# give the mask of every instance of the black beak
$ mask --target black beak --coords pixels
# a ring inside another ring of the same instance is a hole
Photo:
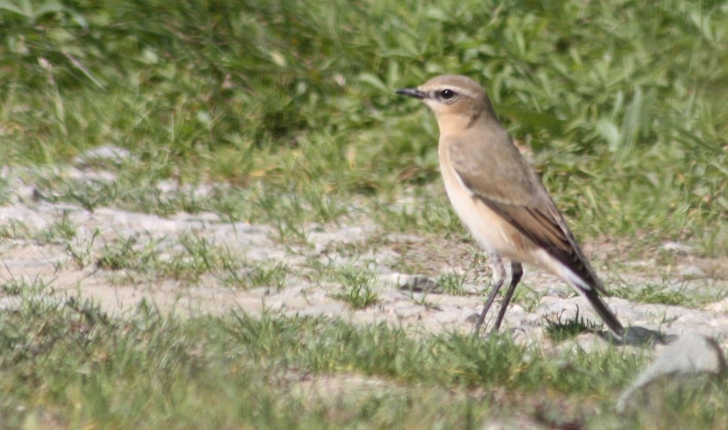
[[[398,94],[407,96],[419,99],[423,99],[426,98],[426,94],[416,88],[406,88],[402,89],[397,89],[395,92]]]

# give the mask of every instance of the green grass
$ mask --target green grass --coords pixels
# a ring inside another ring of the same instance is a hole
[[[728,98],[727,40],[728,15],[719,3],[670,0],[647,5],[634,1],[617,2],[449,1],[436,3],[375,1],[364,3],[337,1],[323,5],[305,0],[254,2],[98,2],[30,3],[6,0],[0,4],[0,75],[1,159],[4,164],[51,164],[68,161],[90,147],[111,143],[131,150],[135,157],[122,163],[96,163],[118,175],[114,183],[79,186],[67,178],[39,187],[54,199],[75,202],[89,208],[113,204],[157,213],[214,210],[238,219],[259,218],[279,221],[281,238],[303,239],[295,215],[327,222],[344,215],[353,195],[375,196],[386,205],[404,190],[437,181],[436,125],[420,105],[393,96],[393,88],[420,83],[438,73],[464,73],[484,83],[512,136],[532,149],[535,165],[581,236],[650,233],[652,237],[693,238],[711,254],[723,254],[726,247]],[[169,197],[152,192],[161,179],[195,186],[219,179],[256,192],[250,204],[240,205],[251,192],[234,192],[230,198],[196,198],[186,191]],[[450,215],[433,220],[428,210],[422,221],[436,231],[448,231],[454,221]],[[273,212],[267,211],[266,195],[277,199],[283,192],[291,198]],[[449,212],[439,196],[432,209]]]
[[[441,288],[443,293],[451,295],[456,295],[465,294],[465,291],[463,291],[463,285],[465,282],[467,277],[467,273],[460,275],[454,272],[452,273],[443,274],[438,280],[437,283]]]
[[[247,261],[242,254],[233,253],[225,247],[216,245],[210,240],[201,237],[194,233],[188,232],[167,244],[164,239],[150,239],[145,241],[132,237],[105,244],[99,251],[94,261],[95,267],[103,270],[116,271],[124,270],[129,275],[149,280],[158,279],[170,279],[180,281],[187,285],[199,284],[204,275],[211,275],[221,280],[223,285],[238,289],[249,289],[259,287],[282,288],[291,269],[283,263],[253,262]],[[86,248],[84,253],[91,254],[90,248]],[[163,246],[167,250],[159,251]]]
[[[485,284],[488,279],[441,187],[436,150],[437,125],[425,107],[392,94],[395,88],[416,85],[439,73],[463,73],[486,87],[502,121],[528,155],[580,239],[613,238],[631,246],[618,260],[637,259],[666,239],[691,243],[699,257],[726,257],[728,243],[728,9],[719,2],[608,0],[597,2],[544,0],[344,1],[317,2],[312,0],[174,1],[0,0],[0,205],[14,205],[15,179],[34,188],[26,204],[70,203],[92,211],[108,206],[159,215],[216,213],[224,221],[268,225],[276,245],[305,260],[304,265],[250,261],[192,231],[177,238],[125,237],[99,245],[96,232],[82,232],[65,211],[39,232],[15,220],[0,225],[3,246],[19,241],[62,247],[70,258],[56,264],[120,272],[119,282],[140,283],[169,279],[196,286],[211,276],[233,289],[283,288],[294,279],[333,286],[334,296],[357,310],[378,302],[377,271],[369,264],[378,249],[398,248],[397,271],[433,275],[446,294],[461,295],[465,283]],[[4,308],[0,314],[0,420],[5,428],[478,428],[495,417],[522,416],[551,428],[726,428],[727,385],[712,380],[659,392],[630,414],[618,417],[612,408],[617,395],[650,359],[648,351],[600,350],[516,345],[507,335],[476,340],[461,335],[419,336],[386,325],[360,326],[337,320],[230,314],[182,318],[160,314],[145,303],[121,319],[79,299],[38,299],[50,291],[47,281],[19,276],[0,281]],[[657,283],[619,286],[614,294],[632,301],[699,307],[725,296],[723,291],[708,295]],[[315,248],[309,232],[355,224],[374,228],[366,241]],[[60,168],[88,150],[108,144],[130,150],[131,156],[122,160],[96,160],[83,167],[85,176]],[[561,341],[590,328],[579,318],[545,324],[549,342]],[[523,286],[513,300],[530,312],[539,306],[542,293]],[[398,245],[389,235],[419,235],[424,241]],[[437,311],[427,294],[412,295],[411,301]],[[658,254],[658,264],[670,265],[676,256]],[[320,385],[327,381],[343,388],[341,393]],[[348,265],[333,264],[336,256],[347,257]],[[607,268],[628,267],[610,259]]]
[[[351,266],[334,266],[333,268],[327,269],[328,277],[334,282],[340,285],[342,290],[334,294],[335,298],[346,302],[351,305],[354,309],[362,309],[375,304],[380,300],[375,290],[378,276],[370,270]]]
[[[574,317],[566,320],[562,319],[563,316],[561,312],[557,315],[556,320],[551,320],[547,319],[544,324],[544,334],[549,338],[558,342],[575,337],[583,333],[595,333],[599,331],[600,327],[595,323],[585,320],[582,315],[580,318],[578,306]]]
[[[254,265],[241,271],[233,262],[224,267],[228,272],[224,278],[227,285],[238,288],[250,288],[262,286],[278,289],[283,288],[288,275],[292,269],[283,264],[278,263],[267,265]]]
[[[717,302],[728,297],[728,292],[723,290],[702,291],[688,290],[687,283],[679,286],[674,286],[664,283],[662,284],[649,282],[639,286],[639,288],[627,285],[618,285],[612,288],[612,291],[615,295],[634,302],[641,303],[651,303],[699,308],[711,303]]]
[[[560,353],[546,353],[537,346],[518,346],[502,335],[477,340],[469,336],[448,335],[414,339],[400,329],[379,325],[358,328],[342,321],[313,318],[248,317],[240,314],[182,319],[161,315],[144,304],[126,319],[111,318],[89,303],[77,301],[49,302],[27,298],[15,311],[0,313],[0,386],[5,394],[0,404],[0,412],[5,428],[24,428],[34,422],[40,428],[136,427],[141,428],[368,428],[433,428],[476,428],[483,419],[516,414],[538,420],[574,421],[590,428],[656,428],[669,423],[695,428],[721,428],[728,420],[724,405],[728,395],[725,387],[708,382],[684,388],[678,393],[665,392],[650,400],[651,408],[619,417],[612,410],[613,399],[649,357],[613,349],[597,354],[569,348]],[[331,391],[324,385],[313,391],[307,381],[329,381],[336,375],[342,380],[364,381],[362,385],[336,385],[344,391]],[[505,388],[511,401],[498,397]],[[554,411],[566,408],[565,412],[555,418]]]

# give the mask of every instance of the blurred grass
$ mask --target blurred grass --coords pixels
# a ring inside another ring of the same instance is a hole
[[[607,0],[599,2],[452,0],[436,2],[368,0],[158,1],[62,1],[0,0],[0,166],[50,166],[67,162],[91,148],[109,144],[129,149],[134,156],[118,164],[101,162],[95,167],[116,173],[115,182],[81,180],[53,172],[31,177],[35,191],[47,202],[71,201],[89,210],[109,204],[157,213],[215,211],[230,219],[272,224],[279,241],[306,242],[304,222],[327,223],[346,215],[352,206],[388,230],[463,236],[438,182],[435,122],[422,106],[391,94],[396,87],[415,85],[440,73],[466,73],[486,86],[505,125],[529,156],[580,236],[629,235],[629,242],[675,238],[699,241],[708,255],[728,251],[728,6],[714,2]],[[402,330],[381,325],[364,327],[323,319],[239,316],[178,318],[160,315],[145,305],[124,318],[112,318],[87,302],[38,298],[48,286],[15,278],[0,286],[9,304],[0,314],[0,421],[4,428],[440,428],[477,428],[494,416],[561,414],[543,424],[558,428],[725,428],[727,387],[716,383],[661,395],[648,407],[621,418],[612,412],[613,399],[649,357],[611,349],[587,353],[579,347],[548,352],[538,346],[522,347],[499,335],[478,341],[458,335],[412,339]],[[236,289],[282,285],[290,270],[287,266],[258,266],[243,272],[233,258],[192,235],[183,241],[186,264],[159,265],[151,249],[124,242],[104,248],[98,267],[133,269],[196,283],[201,273],[216,269]],[[340,298],[355,307],[373,304],[378,297],[366,285],[371,274],[345,269],[320,273],[344,286]],[[324,387],[319,398],[304,389],[312,374],[315,381],[362,379],[379,389],[357,386],[340,396]],[[64,217],[38,242],[68,240],[77,228]],[[685,303],[687,296],[654,287],[641,300]],[[78,266],[90,265],[90,254],[68,248]],[[3,237],[25,234],[21,224],[1,227]],[[527,291],[518,303],[533,307],[540,297]],[[8,199],[10,182],[0,176],[0,201]],[[165,181],[191,185],[162,191],[154,186]],[[462,280],[450,279],[450,289],[459,290]]]
[[[81,151],[108,143],[132,150],[142,164],[121,166],[125,177],[141,185],[165,179],[196,183],[220,179],[244,187],[258,182],[273,190],[346,199],[353,194],[377,194],[389,199],[407,188],[437,180],[436,124],[420,105],[393,96],[393,88],[418,84],[438,73],[462,73],[484,83],[512,136],[532,151],[532,159],[561,207],[585,236],[645,233],[661,237],[697,237],[711,254],[728,247],[728,62],[728,7],[718,2],[657,1],[456,1],[428,2],[271,0],[261,1],[56,1],[0,0],[0,161],[10,165],[66,163]]]
[[[3,291],[15,298],[27,292],[12,310],[0,314],[0,419],[6,429],[59,428],[220,428],[288,429],[361,428],[477,428],[500,417],[524,417],[552,428],[723,428],[728,420],[724,405],[728,394],[725,384],[710,381],[652,394],[648,409],[635,400],[633,412],[619,416],[612,407],[617,394],[649,359],[649,353],[623,351],[613,348],[589,352],[578,346],[547,352],[535,344],[519,347],[507,336],[493,336],[483,339],[451,334],[418,338],[384,324],[358,327],[344,321],[319,318],[252,317],[236,314],[182,318],[158,313],[144,302],[124,318],[111,317],[89,302],[33,298],[44,285],[22,285],[17,280],[3,286]]]
[[[507,336],[491,336],[485,339],[453,334],[418,337],[383,324],[358,327],[340,320],[237,315],[176,317],[161,315],[144,302],[124,318],[113,318],[88,302],[33,297],[47,287],[16,280],[3,286],[3,292],[19,299],[13,310],[0,313],[0,419],[6,429],[61,428],[254,428],[258,429],[387,428],[479,428],[501,417],[521,418],[552,428],[620,428],[629,429],[694,428],[723,429],[728,419],[724,406],[728,393],[725,385],[713,380],[653,393],[645,408],[636,400],[630,413],[618,416],[613,407],[615,397],[649,359],[649,353],[611,348],[589,352],[577,345],[548,352],[536,345],[518,346]]]

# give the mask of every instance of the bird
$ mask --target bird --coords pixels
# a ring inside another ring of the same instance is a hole
[[[485,89],[469,77],[460,75],[440,75],[417,87],[397,89],[395,93],[421,100],[435,114],[440,134],[438,148],[439,163],[447,195],[457,215],[476,241],[489,254],[489,262],[493,271],[493,286],[474,328],[474,334],[478,335],[487,313],[507,277],[502,258],[511,261],[511,282],[504,296],[493,330],[499,329],[512,296],[523,275],[523,264],[534,266],[554,275],[571,286],[588,301],[599,316],[618,337],[624,334],[624,327],[600,296],[608,294],[577,242],[542,181],[517,148],[509,134],[499,121]]]

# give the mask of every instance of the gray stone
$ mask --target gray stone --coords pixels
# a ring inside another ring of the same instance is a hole
[[[386,303],[391,303],[401,301],[411,301],[411,294],[407,292],[403,292],[399,290],[389,289],[382,289],[378,294],[381,302]]]
[[[390,234],[386,236],[386,241],[390,243],[419,243],[425,241],[424,237],[414,235],[402,234]]]
[[[269,304],[268,305],[267,310],[273,312],[279,312],[286,308],[286,304],[282,301],[275,301]]]
[[[30,295],[26,296],[18,296],[4,297],[0,298],[0,310],[5,311],[17,311],[25,303],[32,302],[41,303],[47,306],[60,305],[65,301],[63,299],[42,295]]]
[[[705,272],[699,267],[697,266],[692,265],[690,266],[684,267],[681,272],[682,272],[682,276],[685,277],[693,279],[698,278],[703,278],[707,276]]]
[[[105,145],[90,150],[78,156],[74,159],[74,163],[80,165],[85,165],[90,164],[95,161],[109,161],[116,164],[120,164],[131,157],[131,153],[126,149],[111,145]]]
[[[404,318],[408,318],[417,316],[423,313],[426,308],[423,306],[412,304],[406,305],[408,304],[399,304],[391,309],[399,317]]]
[[[347,309],[346,304],[341,302],[331,302],[327,303],[314,304],[302,310],[290,311],[285,314],[290,316],[320,316],[337,317],[342,315]]]
[[[479,285],[467,283],[466,283],[461,286],[461,291],[468,294],[474,294],[472,295],[480,294],[483,290],[484,285]]]
[[[449,324],[457,322],[463,319],[462,310],[451,310],[440,312],[435,313],[433,317],[436,322],[443,324]]]
[[[47,227],[49,223],[38,211],[22,206],[15,207],[0,207],[0,225],[7,226],[18,223],[20,228],[26,228],[32,230],[41,230]]]
[[[693,248],[687,245],[676,242],[668,241],[670,242],[666,242],[662,245],[662,249],[680,254],[690,254]]]
[[[516,417],[511,417],[492,420],[484,424],[482,430],[545,430],[549,428],[541,424],[526,416],[514,416]]]
[[[707,306],[706,305],[706,310],[717,313],[728,313],[728,298],[711,304]]]
[[[722,351],[714,339],[699,334],[693,333],[682,338],[666,348],[658,358],[646,369],[642,372],[629,388],[622,393],[616,405],[618,413],[624,413],[629,406],[629,402],[635,392],[655,380],[672,375],[714,374],[722,378],[728,377],[728,368]]]
[[[439,289],[439,285],[437,279],[423,275],[415,275],[399,274],[395,273],[382,278],[382,280],[388,281],[394,283],[399,289],[416,292],[435,292]]]
[[[321,251],[332,243],[347,244],[363,241],[366,238],[367,232],[365,228],[354,226],[344,227],[338,230],[332,231],[307,231],[307,240],[316,245]]]

